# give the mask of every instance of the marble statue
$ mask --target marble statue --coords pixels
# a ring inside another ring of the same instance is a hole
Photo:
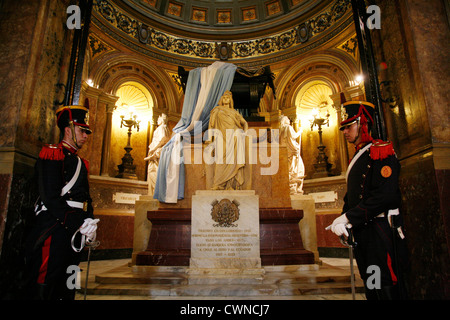
[[[245,159],[248,147],[245,137],[248,126],[246,121],[239,112],[234,109],[234,103],[231,91],[226,91],[220,99],[219,104],[211,111],[210,115],[209,130],[210,134],[207,143],[214,142],[213,155],[214,159],[212,190],[242,190],[245,180]],[[211,129],[217,130],[217,134],[212,134]]]
[[[302,128],[297,133],[292,126],[288,117],[286,116],[281,116],[280,123],[280,143],[286,145],[289,165],[289,174],[290,194],[303,194],[303,181],[305,174],[305,169],[304,164],[302,158],[300,154],[301,148],[301,138]],[[297,139],[300,137],[300,140]]]
[[[145,161],[149,161],[148,166],[148,179],[147,177],[148,185],[148,195],[153,195],[156,182],[157,175],[157,171],[162,148],[170,139],[171,135],[169,129],[167,125],[167,114],[161,114],[158,118],[157,123],[158,127],[154,132],[152,141],[149,146],[148,155],[144,159]]]

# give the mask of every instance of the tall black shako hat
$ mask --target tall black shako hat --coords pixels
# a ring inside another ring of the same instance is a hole
[[[89,126],[89,104],[87,98],[84,106],[78,105],[63,106],[56,111],[57,120],[57,124],[61,131],[64,131],[64,128],[70,126],[78,126],[82,128],[87,134],[93,133]]]
[[[349,101],[343,103],[343,108],[341,111],[341,116],[343,120],[341,121],[339,130],[340,128],[341,132],[344,128],[349,126],[358,121],[359,121],[360,125],[367,124],[368,126],[368,130],[370,130],[374,122],[373,120],[375,107],[372,103],[364,101]]]
[[[343,120],[340,124],[340,129],[341,131],[354,123],[358,123],[360,132],[360,143],[366,143],[374,140],[369,133],[374,122],[373,120],[374,116],[375,107],[372,103],[364,101],[349,101],[342,104],[343,108],[341,112],[341,116]]]

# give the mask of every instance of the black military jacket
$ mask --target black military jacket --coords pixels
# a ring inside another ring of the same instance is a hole
[[[50,235],[54,228],[62,227],[66,229],[71,236],[82,224],[86,218],[93,218],[93,213],[92,200],[89,193],[88,170],[85,161],[81,159],[81,167],[79,175],[73,187],[65,194],[61,195],[62,189],[74,176],[78,163],[78,157],[75,150],[65,143],[61,143],[57,145],[47,145],[43,147],[36,165],[38,188],[41,202],[37,209],[42,209],[42,203],[46,209],[42,211],[37,215],[37,225],[41,229],[40,236],[43,240]],[[71,207],[67,202],[67,200],[85,203],[84,209]]]
[[[343,211],[354,228],[366,225],[383,212],[387,216],[388,210],[399,208],[401,204],[401,197],[398,182],[400,166],[390,143],[379,141],[374,141],[372,145],[364,150],[364,147],[359,150],[352,159],[347,174],[347,193],[344,199],[344,204]]]

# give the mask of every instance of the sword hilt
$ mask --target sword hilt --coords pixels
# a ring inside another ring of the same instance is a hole
[[[100,241],[96,240],[92,241],[90,239],[86,239],[85,246],[89,248],[95,249],[100,245]]]
[[[346,237],[343,235],[340,236],[340,242],[345,246],[354,248],[357,244],[356,240],[355,242],[354,240],[353,231],[352,233],[352,228],[346,227],[346,229],[348,233],[348,237]]]

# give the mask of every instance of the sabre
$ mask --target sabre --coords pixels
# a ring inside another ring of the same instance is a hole
[[[99,246],[100,242],[98,241],[95,241],[86,243],[88,249],[87,268],[85,281],[84,296],[84,300],[86,300],[87,293],[88,281],[90,266],[90,258],[91,250],[95,250],[95,248]]]
[[[350,267],[351,277],[351,281],[352,299],[355,300],[355,278],[353,262],[353,249],[357,244],[353,239],[352,229],[352,225],[347,223],[346,228],[348,235],[347,239],[342,234],[339,238],[341,243],[349,248]],[[331,225],[327,227],[326,226],[325,230],[331,230]]]
[[[349,235],[347,239],[346,240],[344,236],[340,236],[340,239],[341,243],[349,248],[350,267],[351,277],[351,281],[352,299],[355,300],[355,280],[353,259],[353,249],[356,245],[357,243],[353,241],[353,235],[351,229],[352,228],[347,228],[347,231]]]
[[[91,250],[93,250],[100,245],[100,242],[96,240],[93,241],[89,239],[86,240],[86,236],[82,234],[81,237],[81,244],[79,248],[76,248],[74,244],[75,242],[75,238],[78,232],[80,232],[79,228],[74,234],[72,237],[71,242],[72,249],[76,252],[81,252],[85,246],[86,247],[88,248],[87,267],[85,283],[84,296],[84,300],[86,300],[87,292],[88,279],[89,275]],[[91,222],[96,224],[99,220],[100,219],[96,219]]]
[[[352,297],[353,300],[355,300],[355,281],[354,272],[353,267],[354,269],[353,262],[353,247],[351,246],[349,246],[349,253],[350,261],[351,279]]]

